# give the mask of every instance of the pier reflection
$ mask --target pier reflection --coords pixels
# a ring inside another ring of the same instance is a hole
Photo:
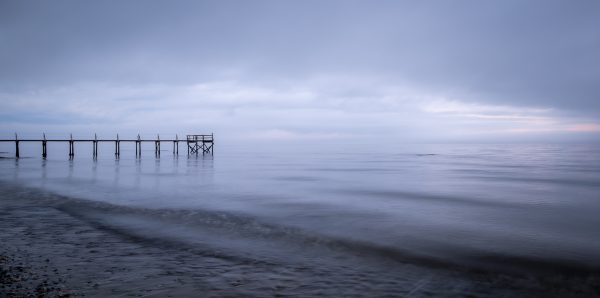
[[[142,201],[151,202],[162,201],[174,195],[181,196],[192,193],[191,190],[200,185],[206,186],[214,183],[214,176],[215,164],[213,155],[192,155],[184,157],[176,156],[169,158],[149,158],[145,159],[127,158],[70,158],[66,156],[62,159],[22,158],[13,160],[9,177],[3,176],[15,182],[56,193],[66,194],[78,198],[115,202],[124,202]]]

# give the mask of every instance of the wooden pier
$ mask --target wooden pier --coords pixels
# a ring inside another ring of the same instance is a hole
[[[115,139],[98,139],[96,133],[93,139],[73,139],[72,135],[67,139],[47,139],[45,133],[41,139],[20,139],[16,133],[14,139],[0,139],[0,142],[15,142],[15,157],[20,158],[20,143],[25,142],[37,142],[41,143],[42,149],[42,158],[47,158],[47,142],[61,142],[68,143],[69,147],[68,155],[71,160],[75,155],[75,143],[92,143],[92,154],[93,158],[97,158],[98,154],[98,143],[105,142],[111,142],[115,144],[114,153],[116,158],[120,157],[121,147],[121,143],[135,143],[136,158],[141,158],[142,147],[142,143],[154,143],[155,151],[155,157],[160,157],[161,151],[161,143],[172,143],[173,147],[173,155],[179,155],[179,142],[186,142],[188,149],[188,155],[198,155],[199,153],[206,154],[212,154],[214,146],[214,134],[187,135],[185,140],[180,140],[177,134],[174,139],[161,139],[159,135],[154,139],[142,139],[139,134],[136,139],[120,139],[118,133]]]

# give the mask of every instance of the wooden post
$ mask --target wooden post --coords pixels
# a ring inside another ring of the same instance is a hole
[[[43,134],[42,147],[42,155],[43,159],[46,159],[47,155],[47,143],[45,133]]]
[[[16,132],[15,135],[15,144],[16,148],[15,157],[18,158],[20,157],[19,144],[18,136]]]
[[[93,158],[96,159],[97,157],[97,134],[95,134],[93,142]]]
[[[160,156],[160,138],[158,134],[157,136],[157,140],[155,142],[155,156],[158,157]]]
[[[69,147],[69,158],[72,159],[74,155],[74,143],[73,139],[72,134],[70,134]]]
[[[120,143],[119,136],[117,133],[117,137],[115,143],[115,157],[118,158],[120,157]]]
[[[141,139],[139,134],[138,133],[138,137],[136,141],[136,157],[140,157],[141,159]]]

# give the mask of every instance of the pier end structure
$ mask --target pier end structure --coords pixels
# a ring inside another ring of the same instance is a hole
[[[202,154],[213,153],[214,143],[214,134],[211,133],[210,135],[206,134],[207,135],[187,135],[186,139],[188,147],[188,154],[194,154],[198,155],[201,151]]]

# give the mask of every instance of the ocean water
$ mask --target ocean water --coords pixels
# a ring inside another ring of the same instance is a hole
[[[600,147],[592,145],[519,145],[401,145],[370,148],[362,146],[298,147],[257,146],[216,147],[213,155],[188,156],[184,153],[176,157],[166,147],[156,159],[151,148],[145,148],[142,159],[135,159],[132,148],[123,148],[120,159],[115,159],[109,146],[101,147],[99,159],[93,160],[90,153],[82,151],[72,161],[66,158],[67,149],[57,145],[49,148],[49,159],[41,160],[36,146],[20,159],[0,158],[0,181],[59,195],[65,198],[64,210],[74,215],[118,228],[121,232],[172,243],[233,260],[244,260],[256,266],[276,266],[294,271],[316,270],[335,282],[336,278],[351,284],[371,284],[408,292],[415,286],[412,277],[442,270],[460,270],[509,274],[574,274],[599,272],[600,266]],[[5,145],[2,156],[11,157],[10,147]]]

